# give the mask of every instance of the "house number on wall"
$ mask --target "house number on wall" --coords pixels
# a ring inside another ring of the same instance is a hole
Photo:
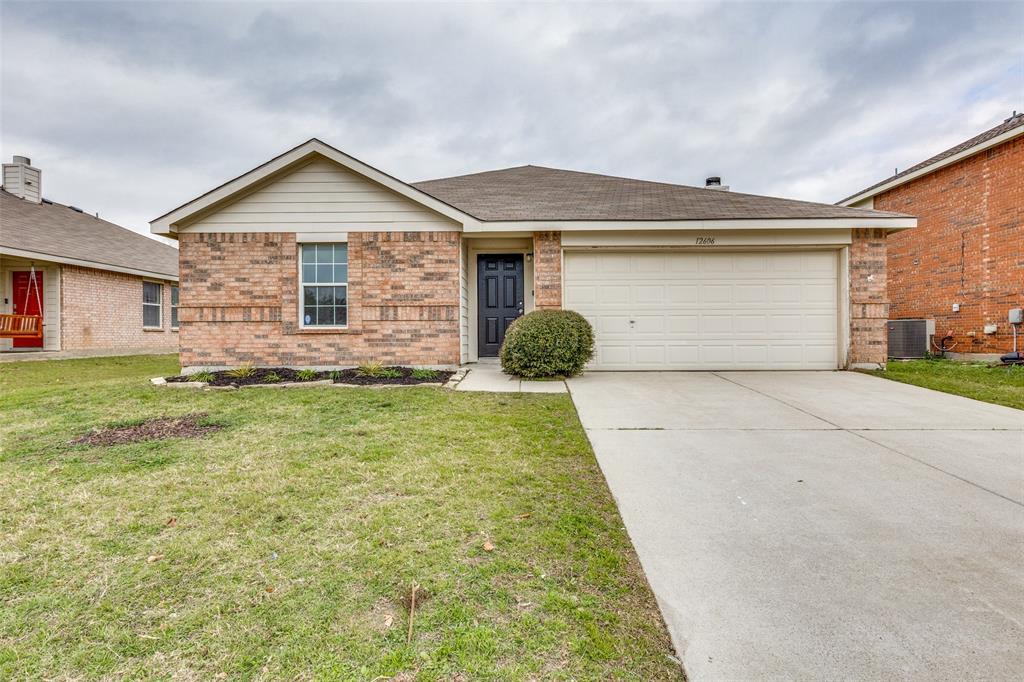
[[[698,236],[696,239],[696,245],[715,245],[715,237],[705,236]]]

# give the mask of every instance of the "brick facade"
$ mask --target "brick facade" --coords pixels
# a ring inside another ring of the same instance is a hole
[[[455,365],[459,363],[459,232],[351,232],[348,244],[348,328],[343,330],[300,329],[299,321],[298,247],[294,233],[262,233],[180,234],[181,318],[181,365],[186,366],[234,366],[247,361],[259,365],[309,366],[349,366],[371,361],[408,365]]]
[[[95,350],[122,349],[128,352],[139,350],[162,350],[175,353],[178,346],[178,333],[170,329],[171,309],[171,281],[162,281],[162,325],[160,329],[144,329],[142,304],[143,296],[143,278],[133,275],[70,265],[60,265],[60,321],[61,350]]]
[[[561,232],[535,232],[533,236],[534,260],[534,285],[535,305],[536,309],[559,309],[562,305],[562,263]]]
[[[874,209],[903,212],[918,216],[919,227],[889,236],[888,255],[890,314],[893,318],[935,318],[937,341],[951,330],[957,343],[954,351],[970,353],[1004,353],[1012,349],[1012,332],[1007,320],[1007,310],[1024,305],[1024,137],[1017,138],[875,196]],[[988,336],[983,332],[986,324],[998,324],[998,331]],[[959,312],[952,312],[953,303],[960,306]]]
[[[850,344],[848,365],[867,364],[884,364],[887,360],[887,335],[886,324],[888,317],[887,292],[886,231],[881,229],[853,229],[852,242],[849,248],[849,264]]]

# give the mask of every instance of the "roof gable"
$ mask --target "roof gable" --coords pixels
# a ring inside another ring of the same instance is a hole
[[[171,211],[150,222],[152,232],[171,235],[179,229],[213,214],[278,180],[322,158],[334,163],[363,178],[451,220],[461,223],[473,221],[472,217],[454,207],[360,161],[314,138],[302,144]]]

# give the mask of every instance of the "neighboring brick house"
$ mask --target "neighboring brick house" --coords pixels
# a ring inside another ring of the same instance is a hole
[[[1009,309],[1024,307],[1024,114],[1015,114],[997,126],[838,203],[848,206],[912,213],[919,218],[919,228],[888,236],[888,293],[891,319],[935,319],[935,344],[951,331],[955,344],[954,353],[998,355],[1012,350],[1012,330],[1007,318]]]
[[[15,156],[12,164],[3,164],[3,185],[0,195],[0,313],[43,316],[42,338],[0,338],[0,352],[73,351],[126,354],[177,351],[177,307],[178,253],[174,247],[92,216],[74,207],[57,204],[41,196],[41,173],[27,158]]]
[[[181,364],[187,369],[232,367],[241,364],[335,367],[373,361],[420,366],[451,366],[497,355],[508,325],[530,309],[567,307],[583,313],[595,326],[596,348],[592,369],[832,369],[853,366],[877,366],[885,362],[886,279],[885,234],[915,226],[910,216],[530,166],[406,184],[314,138],[151,222],[153,232],[179,239],[181,283]]]

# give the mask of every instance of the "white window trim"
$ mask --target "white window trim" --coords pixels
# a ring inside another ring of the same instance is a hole
[[[300,329],[309,330],[347,330],[350,325],[328,325],[304,324],[304,287],[309,286],[345,286],[346,310],[346,319],[348,321],[351,307],[348,297],[349,282],[347,277],[345,283],[322,283],[316,282],[307,284],[303,277],[302,247],[307,245],[324,244],[348,244],[347,240],[322,240],[315,241],[305,241],[297,244],[297,254],[298,270],[297,275],[299,284],[298,289],[298,320]],[[346,259],[346,266],[350,263]]]
[[[177,331],[180,327],[180,319],[178,325],[174,324],[174,312],[180,310],[180,284],[174,283],[169,285],[169,309],[170,313],[169,318],[169,323],[171,331]],[[173,296],[174,290],[178,290],[179,298],[179,303],[175,305]]]
[[[161,330],[164,328],[163,319],[163,282],[153,281],[143,279],[143,295],[142,299],[143,313],[143,323],[142,328],[145,330]],[[145,322],[145,316],[144,311],[147,306],[156,306],[159,311],[159,317],[160,323],[157,325],[147,325]],[[149,303],[145,302],[145,284],[153,284],[159,286],[159,295],[157,303]]]

